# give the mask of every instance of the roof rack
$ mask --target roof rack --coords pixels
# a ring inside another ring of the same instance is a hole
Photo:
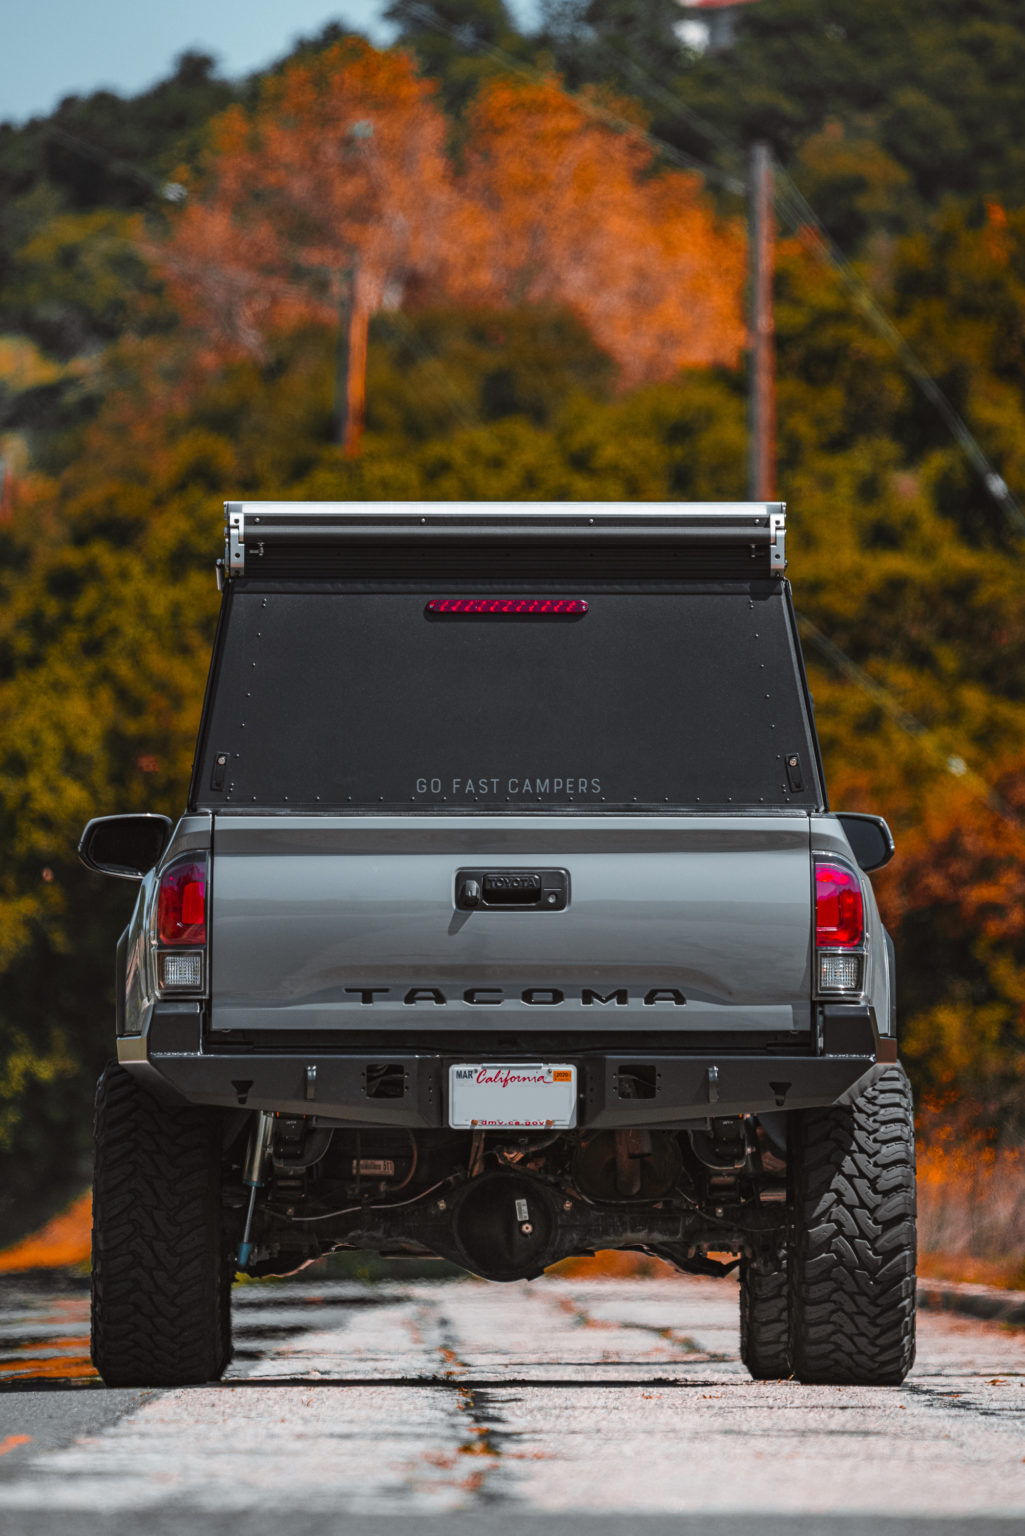
[[[503,560],[518,551],[517,568],[530,558],[548,568],[559,556],[606,555],[619,562],[631,551],[646,569],[679,578],[690,573],[722,579],[781,578],[786,570],[784,502],[691,503],[537,502],[262,502],[225,502],[225,556],[218,575],[268,578],[365,575],[370,567],[388,568],[389,562],[434,554],[456,558],[470,551],[505,552]],[[658,563],[665,557],[671,562],[668,571]]]

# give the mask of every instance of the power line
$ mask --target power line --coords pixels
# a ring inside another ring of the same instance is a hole
[[[649,97],[660,102],[666,109],[689,123],[703,138],[716,145],[743,166],[743,155],[739,148],[724,132],[701,115],[683,99],[654,76],[646,64],[636,58],[625,46],[622,54],[600,44],[600,50],[608,60],[621,69],[625,65],[628,72],[634,79],[640,80]]]
[[[997,471],[964,421],[903,336],[882,310],[872,294],[837,247],[814,211],[786,172],[777,167],[778,190],[776,207],[792,216],[798,227],[811,233],[819,253],[833,266],[858,309],[889,345],[918,387],[943,418],[955,439],[979,475],[985,489],[1015,531],[1025,534],[1025,514],[1001,475]]]
[[[48,124],[45,129],[46,136],[64,145],[85,158],[108,166],[119,174],[134,180],[165,201],[177,204],[183,203],[187,196],[186,188],[179,182],[161,181],[132,163],[124,160],[54,124]]]
[[[407,341],[415,350],[424,369],[432,375],[441,392],[447,394],[451,408],[463,427],[484,426],[490,436],[495,436],[491,423],[482,423],[474,413],[467,392],[455,379],[439,354],[430,348],[400,309],[391,313],[406,332]],[[133,179],[163,200],[180,205],[187,200],[187,189],[182,183],[160,181],[138,167],[51,123],[46,129],[47,135],[83,156]],[[316,305],[317,301],[304,289],[284,278],[277,278],[264,274],[255,276],[240,268],[229,268],[220,263],[194,258],[177,264],[205,275],[212,275],[238,288],[249,288],[262,294],[269,290]],[[135,251],[140,248],[136,242],[114,236],[118,244]]]
[[[927,400],[933,405],[979,476],[985,490],[1016,533],[1025,533],[1025,512],[958,412],[893,322],[885,314],[867,285],[860,279],[790,175],[776,165],[776,207],[781,214],[788,214],[797,227],[811,232],[817,253],[836,270],[856,307],[884,339]],[[666,87],[646,65],[627,52],[624,58],[617,52],[613,61],[639,83],[647,95],[689,122],[701,134],[740,163],[744,154],[736,143]],[[720,171],[705,167],[703,172],[733,190],[744,191],[744,183]],[[682,153],[650,133],[647,141],[666,155]],[[430,8],[423,4],[416,8],[427,15]]]
[[[869,697],[898,727],[902,732],[911,738],[948,773],[960,780],[999,817],[1019,830],[1023,830],[1023,821],[982,776],[972,769],[960,755],[950,753],[935,733],[901,705],[893,693],[874,679],[805,615],[797,613],[800,634],[844,676]]]
[[[582,111],[609,126],[637,137],[680,169],[693,171],[741,196],[746,193],[745,181],[683,151],[652,134],[640,125],[590,97],[561,88],[562,93]],[[450,24],[427,4],[413,3],[405,7],[406,14],[449,36],[462,47],[470,47],[477,53],[491,58],[509,72],[519,75],[534,84],[544,83],[548,78],[543,71],[516,58],[496,45],[486,43],[470,33],[470,29]]]

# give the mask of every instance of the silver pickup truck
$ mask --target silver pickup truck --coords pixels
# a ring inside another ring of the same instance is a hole
[[[830,812],[786,571],[782,504],[227,503],[222,604],[185,815],[99,817],[85,828],[79,853],[92,869],[140,882],[135,911],[117,949],[117,1059],[99,1081],[95,1134],[93,1359],[107,1384],[180,1384],[219,1377],[230,1358],[230,1291],[235,1275],[287,1274],[338,1248],[447,1259],[496,1282],[533,1277],[567,1256],[621,1248],[659,1256],[689,1273],[739,1274],[742,1355],[752,1375],[818,1382],[899,1383],[914,1355],[914,1146],[910,1091],[896,1052],[893,952],[865,874],[891,858],[894,844],[880,818]]]

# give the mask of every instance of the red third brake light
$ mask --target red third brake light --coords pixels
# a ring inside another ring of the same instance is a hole
[[[570,616],[587,614],[588,602],[578,599],[540,598],[523,598],[482,598],[436,599],[426,602],[426,613],[432,616]]]
[[[853,872],[844,866],[823,861],[815,863],[816,895],[816,943],[818,947],[850,948],[861,944],[864,932],[863,898],[859,882]]]
[[[161,877],[157,907],[157,935],[159,944],[170,946],[198,946],[206,943],[205,923],[206,861],[189,860],[174,863]]]

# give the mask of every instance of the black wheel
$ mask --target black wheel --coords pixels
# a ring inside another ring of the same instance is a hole
[[[169,1107],[148,1095],[125,1069],[112,1063],[99,1079],[95,1108],[92,1289],[92,1359],[105,1384],[112,1386],[173,1386],[217,1380],[231,1358],[230,1300],[233,1268],[224,1237],[221,1198],[221,1128],[218,1113],[196,1107]]]
[[[794,1373],[804,1383],[895,1385],[903,1381],[914,1361],[916,1228],[914,1130],[910,1088],[901,1066],[879,1069],[872,1083],[851,1106],[806,1111],[794,1117],[790,1160],[794,1243],[790,1255],[791,1351]]]
[[[757,1266],[754,1260],[744,1260],[740,1270],[740,1348],[741,1358],[754,1380],[778,1379],[791,1376],[789,1320],[789,1296],[785,1255],[779,1253],[774,1267]]]

